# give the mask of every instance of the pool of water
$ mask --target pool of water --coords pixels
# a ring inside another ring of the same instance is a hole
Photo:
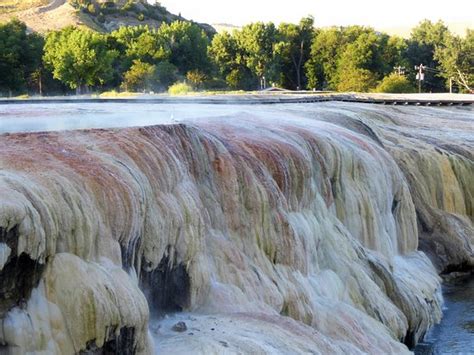
[[[117,128],[179,123],[183,122],[190,123],[203,120],[220,118],[225,119],[230,116],[251,117],[256,116],[277,117],[288,117],[289,113],[287,111],[288,105],[281,104],[269,105],[241,105],[183,104],[126,103],[125,103],[47,103],[43,104],[10,104],[0,105],[0,133],[55,131],[96,128]],[[293,103],[292,107],[304,107]],[[319,107],[314,104],[309,104],[313,107]]]
[[[474,354],[474,275],[470,275],[472,276],[444,284],[443,290],[445,305],[444,314],[441,323],[431,329],[425,337],[424,341],[417,346],[415,350],[415,354],[423,355],[434,354]]]

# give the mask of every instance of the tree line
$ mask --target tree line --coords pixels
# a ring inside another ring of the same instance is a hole
[[[363,26],[316,28],[312,17],[305,17],[297,24],[253,23],[231,33],[208,34],[192,22],[177,21],[154,28],[146,26],[124,27],[107,34],[95,32],[84,28],[69,27],[42,35],[28,32],[25,24],[15,19],[0,26],[0,95],[36,94],[63,94],[73,92],[104,91],[114,89],[138,92],[147,91],[166,91],[172,84],[184,82],[196,89],[221,90],[254,90],[271,86],[295,90],[310,90],[406,92],[415,92],[417,80],[415,66],[424,64],[422,88],[424,92],[443,92],[452,84],[460,92],[471,91],[474,81],[474,30],[468,30],[465,37],[456,36],[441,22],[422,21],[412,32],[409,39],[388,35]]]

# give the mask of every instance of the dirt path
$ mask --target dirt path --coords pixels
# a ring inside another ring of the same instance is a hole
[[[67,0],[52,0],[51,3],[38,9],[38,12],[42,13],[54,10],[59,7],[65,4]]]

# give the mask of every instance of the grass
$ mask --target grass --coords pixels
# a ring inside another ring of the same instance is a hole
[[[180,96],[184,95],[189,96],[205,96],[228,95],[239,95],[260,94],[257,92],[238,90],[230,91],[231,90],[223,91],[222,90],[216,91],[193,91],[192,87],[186,84],[182,83],[177,83],[170,87],[167,93],[172,96]],[[136,97],[144,95],[143,93],[135,92],[119,92],[115,90],[111,90],[99,94],[93,95],[93,97],[100,98],[119,98]],[[159,96],[166,95],[166,93],[156,93],[152,94],[144,94],[146,95]]]
[[[263,92],[255,91],[233,90],[212,90],[194,91],[192,87],[186,84],[182,83],[178,83],[173,85],[169,88],[167,93],[172,96],[180,96],[184,95],[189,96],[206,96],[229,95],[261,95]],[[120,92],[113,90],[112,91],[108,91],[95,95],[95,97],[100,98],[114,98],[137,97],[145,94],[144,93],[134,92]],[[166,93],[155,93],[153,94],[146,94],[147,95],[157,95],[159,96],[166,95]],[[271,95],[274,93],[267,93],[267,95]]]
[[[98,95],[99,98],[113,98],[132,97],[138,96],[140,95],[139,93],[129,92],[118,92],[114,90],[110,91],[104,92]]]
[[[0,0],[0,13],[8,13],[26,10],[32,8],[49,4],[51,0]]]
[[[234,90],[211,90],[209,91],[205,91],[195,92],[192,94],[199,95],[207,95],[211,96],[220,95],[235,95],[252,94],[259,93],[254,91]]]

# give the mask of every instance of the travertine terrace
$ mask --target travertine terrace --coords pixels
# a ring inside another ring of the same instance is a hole
[[[2,321],[0,344],[11,351],[66,354],[88,351],[126,349],[127,353],[178,352],[219,353],[225,351],[255,353],[271,352],[358,353],[406,353],[441,316],[440,273],[459,270],[472,270],[474,263],[473,247],[474,189],[474,120],[472,108],[393,107],[348,103],[318,103],[314,104],[290,104],[278,110],[249,109],[201,119],[152,126],[35,133],[14,132],[0,135],[0,317]],[[181,333],[170,330],[175,322],[184,320],[189,330]],[[162,313],[176,314],[160,321]]]

